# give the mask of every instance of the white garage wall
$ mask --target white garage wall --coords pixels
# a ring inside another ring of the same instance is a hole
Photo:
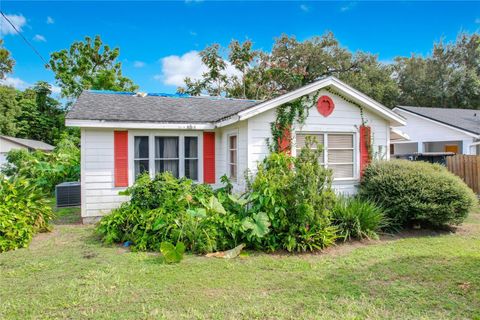
[[[475,140],[471,136],[460,131],[424,118],[412,114],[397,108],[396,107],[395,112],[406,118],[407,122],[406,126],[400,127],[399,129],[408,135],[411,141],[406,142],[401,142],[395,143],[395,153],[398,154],[406,153],[411,149],[402,147],[402,143],[417,143],[418,147],[416,151],[421,152],[425,152],[423,142],[442,142],[453,141],[452,145],[457,141],[461,141],[461,148],[458,149],[463,151],[464,154],[469,154],[471,148],[468,146]]]

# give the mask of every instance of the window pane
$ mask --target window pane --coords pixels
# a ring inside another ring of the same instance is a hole
[[[353,135],[351,134],[329,134],[328,137],[328,148],[353,148]]]
[[[135,177],[142,173],[150,171],[149,170],[149,160],[135,160],[134,163],[135,170],[134,168],[135,173]]]
[[[185,158],[198,158],[198,138],[196,137],[185,137]]]
[[[333,169],[333,177],[336,178],[349,178],[353,177],[353,164],[343,165],[330,164],[329,167],[329,168]]]
[[[350,163],[354,162],[353,159],[353,150],[335,150],[329,149],[328,152],[328,163]]]
[[[232,179],[236,179],[237,177],[237,166],[235,164],[232,164],[228,167],[230,168],[230,172],[229,172],[231,180]]]
[[[177,137],[155,137],[155,157],[158,158],[178,158],[179,156],[179,138]]]
[[[134,140],[134,157],[138,159],[139,158],[149,158],[149,147],[148,136],[136,136]]]
[[[229,149],[237,149],[237,136],[233,135],[234,136],[230,136],[229,141]]]
[[[230,163],[236,163],[237,161],[237,152],[236,150],[233,150],[229,151],[229,159]]]
[[[172,173],[173,176],[178,178],[179,176],[179,161],[177,160],[156,160],[155,163],[155,172],[158,173],[164,172],[168,171]]]
[[[185,160],[185,177],[186,177],[193,180],[198,180],[198,160]]]
[[[322,134],[316,134],[318,135],[312,134],[307,134],[309,135],[303,134],[300,134],[296,135],[296,145],[297,149],[302,149],[305,145],[306,137],[313,137],[316,141],[319,144],[323,145],[324,143],[324,135]]]

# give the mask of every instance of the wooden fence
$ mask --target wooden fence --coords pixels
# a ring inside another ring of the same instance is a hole
[[[477,195],[480,195],[480,156],[470,155],[462,155],[461,154],[447,157],[446,165],[448,170],[460,177]]]

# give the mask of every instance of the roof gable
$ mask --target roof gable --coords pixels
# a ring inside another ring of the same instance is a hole
[[[329,77],[325,79],[317,81],[290,92],[267,101],[262,102],[252,107],[238,113],[239,120],[244,120],[263,112],[264,112],[281,105],[324,88],[330,88],[333,92],[352,100],[383,118],[389,120],[391,125],[396,126],[406,125],[405,119],[388,108],[364,94],[334,77]]]

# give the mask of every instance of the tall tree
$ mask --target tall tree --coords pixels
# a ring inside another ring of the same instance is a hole
[[[5,78],[5,74],[10,73],[12,72],[15,61],[11,58],[11,54],[10,53],[3,45],[4,42],[3,39],[0,39],[0,79],[4,79]]]
[[[26,89],[24,92],[18,92],[17,97],[20,110],[15,119],[17,130],[16,135],[17,137],[33,139],[43,141],[54,145],[60,138],[61,134],[65,131],[64,118],[65,112],[61,106],[60,102],[51,97],[51,85],[43,81],[38,81],[33,88]]]
[[[122,91],[134,91],[139,88],[129,78],[122,76],[121,62],[116,61],[120,53],[119,47],[111,49],[108,45],[103,44],[101,38],[97,35],[93,41],[90,37],[85,37],[85,41],[78,41],[73,43],[68,50],[66,49],[52,53],[50,61],[50,66],[61,89],[62,96],[72,98],[78,97],[83,89],[92,89]]]
[[[5,135],[14,136],[18,131],[17,123],[15,119],[19,115],[20,111],[20,107],[17,100],[17,92],[14,88],[7,86],[0,85],[0,134]]]
[[[234,39],[229,46],[229,63],[235,67],[240,75],[217,77],[222,85],[220,89],[216,91],[216,95],[223,95],[236,98],[265,99],[290,91],[321,78],[333,75],[362,90],[373,98],[393,107],[397,94],[396,85],[390,74],[392,69],[379,63],[376,56],[364,53],[353,54],[341,46],[332,33],[327,34],[301,42],[294,37],[283,35],[275,40],[271,53],[260,52],[252,50],[252,43],[248,41],[242,44]],[[182,91],[195,95],[205,92],[209,94],[213,91],[206,87],[213,75],[221,75],[217,68],[225,69],[225,62],[219,54],[219,45],[213,45],[201,52],[202,57],[214,55],[215,59],[210,59],[204,62],[209,71],[204,74],[202,78],[194,81],[190,79],[185,80],[186,88]],[[215,61],[213,65],[205,62]]]
[[[431,55],[424,57],[413,55],[409,58],[403,57],[396,58],[394,74],[400,90],[399,104],[429,107],[464,108],[480,109],[480,35],[476,33],[471,35],[463,33],[457,37],[455,42],[446,44],[442,41],[435,43]]]

